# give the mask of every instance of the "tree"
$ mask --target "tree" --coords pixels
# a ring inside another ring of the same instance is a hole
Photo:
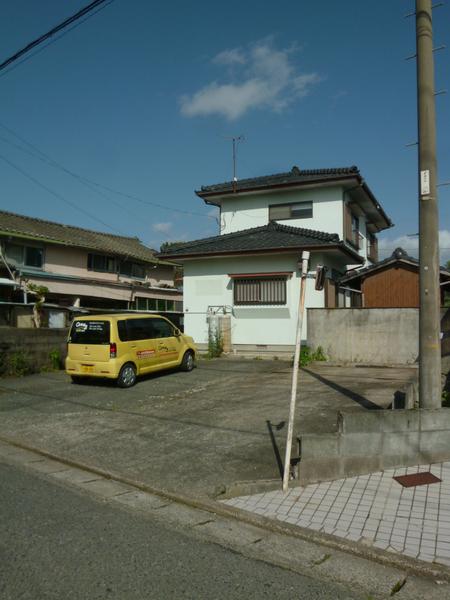
[[[34,284],[27,281],[25,283],[25,288],[28,293],[35,295],[35,301],[33,307],[33,321],[36,328],[40,328],[42,323],[42,307],[45,301],[47,295],[49,291],[47,287]]]
[[[160,252],[166,252],[181,244],[186,243],[181,241],[175,241],[171,242],[169,241],[165,241],[167,242],[163,242],[160,247]]]

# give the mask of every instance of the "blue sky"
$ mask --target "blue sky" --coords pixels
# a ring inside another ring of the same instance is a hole
[[[12,70],[0,73],[0,153],[1,209],[99,230],[135,235],[154,248],[166,240],[187,240],[217,234],[218,227],[212,211],[193,192],[202,185],[229,180],[232,174],[230,135],[246,136],[238,151],[238,178],[288,171],[294,164],[304,169],[357,165],[396,226],[381,236],[387,253],[398,244],[413,246],[417,241],[405,235],[417,232],[417,150],[404,145],[416,141],[415,60],[403,60],[415,51],[414,19],[403,16],[414,9],[414,0],[291,2],[234,1],[222,2],[150,2],[146,0],[114,0],[101,11]],[[18,0],[3,4],[0,28],[0,56],[1,60],[86,4],[88,0]],[[449,95],[437,96],[439,181],[450,181]],[[441,242],[444,259],[450,256],[450,186],[440,188]],[[449,42],[450,4],[434,12],[435,46]],[[449,50],[436,53],[436,89],[449,87]],[[77,175],[159,206],[154,206],[84,183],[49,163],[48,156]],[[33,149],[13,134],[34,145]]]

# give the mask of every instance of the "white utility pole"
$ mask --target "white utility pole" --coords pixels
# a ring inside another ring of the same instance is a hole
[[[291,452],[295,412],[298,380],[299,364],[301,345],[301,338],[305,301],[306,283],[310,253],[309,251],[303,251],[302,256],[301,278],[297,325],[296,342],[293,369],[290,407],[284,466],[283,483],[283,491],[286,492],[288,488],[290,472]]]

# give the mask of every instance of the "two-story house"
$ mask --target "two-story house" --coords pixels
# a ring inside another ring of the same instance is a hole
[[[265,352],[276,354],[292,351],[295,341],[295,328],[300,285],[299,261],[303,250],[311,251],[306,292],[306,307],[337,307],[343,303],[337,283],[349,268],[370,264],[377,260],[377,233],[393,225],[356,167],[331,169],[303,170],[295,167],[289,172],[202,187],[196,194],[206,203],[220,208],[220,235],[177,245],[159,256],[182,263],[184,267],[184,297],[185,329],[201,347],[208,343],[208,318],[215,313],[229,314],[230,346],[234,352]],[[316,289],[314,276],[317,265],[326,267],[325,285],[321,291]],[[303,331],[306,338],[306,326]]]
[[[46,288],[45,300],[46,316],[52,326],[64,326],[72,311],[99,312],[106,310],[133,310],[166,313],[179,322],[177,317],[182,314],[182,293],[174,285],[175,264],[155,257],[155,251],[147,247],[136,237],[127,237],[94,231],[7,212],[0,210],[0,323],[31,327],[31,312],[29,308],[33,303],[33,294],[28,292],[30,285]]]

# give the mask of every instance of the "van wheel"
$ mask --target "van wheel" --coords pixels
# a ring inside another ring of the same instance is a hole
[[[133,386],[136,382],[137,375],[136,374],[136,368],[130,363],[126,363],[121,369],[117,381],[117,385],[122,388],[128,388]]]
[[[188,351],[184,354],[182,362],[180,366],[181,370],[188,372],[192,371],[195,365],[195,361],[193,352],[192,351]]]

